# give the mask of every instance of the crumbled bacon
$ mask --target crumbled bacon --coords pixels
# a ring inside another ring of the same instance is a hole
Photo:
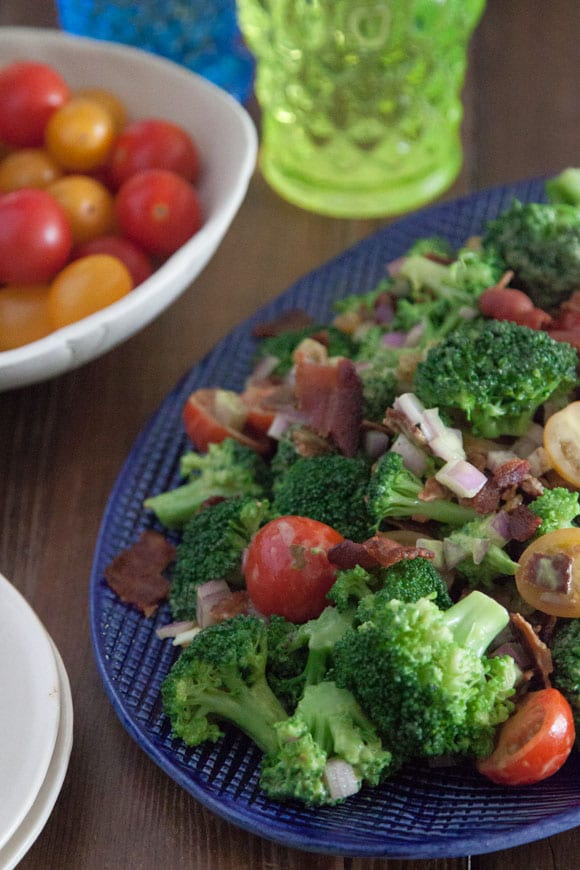
[[[248,615],[251,611],[252,607],[249,595],[246,590],[237,590],[225,597],[212,607],[210,614],[212,624],[218,623],[241,614]]]
[[[470,498],[460,498],[459,503],[466,506],[472,507],[477,513],[482,515],[498,511],[500,500],[500,489],[496,482],[493,478],[489,478],[487,482],[477,494]]]
[[[511,624],[531,656],[534,663],[534,670],[537,674],[545,687],[550,687],[550,675],[553,670],[553,665],[551,653],[549,648],[540,638],[538,634],[530,623],[520,613],[511,613],[510,618]]]
[[[541,523],[541,518],[536,515],[525,505],[519,504],[516,508],[508,513],[509,523],[508,529],[509,539],[521,542],[525,541],[532,537],[535,531]]]
[[[134,544],[117,555],[105,570],[105,578],[107,583],[123,602],[134,605],[148,617],[154,613],[159,603],[166,598],[169,590],[169,581],[161,574],[176,557],[176,548],[160,533],[154,530],[145,530]]]
[[[304,311],[299,309],[294,309],[283,313],[269,321],[256,324],[253,328],[252,333],[254,337],[259,338],[273,337],[279,335],[284,332],[302,329],[312,324],[313,320],[311,316]]]
[[[368,571],[378,567],[389,567],[405,559],[421,558],[434,559],[433,551],[420,547],[405,546],[385,535],[379,534],[361,543],[346,540],[329,549],[327,555],[330,562],[342,570],[353,568],[358,565]]]
[[[359,445],[363,400],[361,380],[352,361],[341,357],[335,365],[314,363],[303,361],[296,364],[296,392],[299,409],[307,415],[310,426],[323,438],[330,438],[344,456],[355,456]]]
[[[421,447],[427,446],[427,439],[420,426],[412,421],[405,413],[398,409],[392,408],[388,408],[384,416],[383,424],[390,434],[403,434],[409,438],[412,442]]]
[[[530,465],[527,459],[516,458],[503,463],[493,471],[493,479],[501,491],[513,485],[520,485],[530,474]]]
[[[443,485],[433,477],[429,477],[426,481],[421,491],[419,492],[418,499],[425,502],[431,502],[440,499],[449,499],[451,495],[450,491]]]

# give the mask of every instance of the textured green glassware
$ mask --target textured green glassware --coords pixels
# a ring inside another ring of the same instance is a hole
[[[339,217],[373,217],[404,212],[428,202],[448,187],[459,173],[462,160],[460,129],[462,114],[461,92],[466,72],[468,41],[483,12],[485,0],[237,0],[239,26],[257,62],[256,93],[262,109],[261,169],[269,184],[286,200],[312,211]]]

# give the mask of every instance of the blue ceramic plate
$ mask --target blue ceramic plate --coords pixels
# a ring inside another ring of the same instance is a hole
[[[482,222],[497,215],[516,196],[524,200],[543,199],[543,181],[536,180],[480,193],[416,213],[377,233],[305,277],[229,335],[178,384],[146,426],[131,451],[108,502],[99,537],[91,579],[91,628],[97,663],[109,698],[127,731],[167,774],[209,809],[242,828],[288,846],[310,851],[351,856],[427,859],[485,853],[540,839],[580,824],[580,754],[569,761],[559,773],[544,783],[516,790],[496,787],[470,769],[410,767],[379,789],[364,791],[340,806],[315,810],[269,802],[258,788],[260,753],[243,735],[231,729],[219,743],[190,750],[172,737],[160,703],[160,685],[176,654],[170,640],[159,641],[154,630],[171,620],[166,606],[151,619],[143,618],[136,610],[121,603],[104,582],[104,569],[117,553],[135,541],[152,520],[141,507],[145,497],[178,484],[178,457],[189,447],[181,428],[181,410],[190,391],[205,385],[240,389],[251,365],[255,343],[251,336],[252,324],[299,306],[319,318],[331,318],[333,300],[358,290],[362,292],[372,289],[384,274],[385,264],[403,253],[416,238],[441,233],[456,247],[482,227]]]

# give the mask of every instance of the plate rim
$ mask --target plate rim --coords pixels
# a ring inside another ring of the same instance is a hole
[[[267,823],[247,817],[247,810],[241,812],[233,798],[215,797],[183,770],[134,720],[131,710],[116,690],[115,683],[107,671],[98,618],[100,601],[99,590],[103,583],[98,563],[117,497],[122,493],[126,477],[131,474],[131,460],[146,442],[161,410],[184,391],[196,372],[203,378],[204,370],[226,345],[251,330],[252,324],[267,316],[273,306],[280,306],[286,298],[293,298],[297,289],[343,258],[374,244],[379,237],[393,235],[403,227],[407,229],[429,217],[438,219],[459,209],[470,208],[492,196],[516,197],[541,200],[545,176],[537,176],[512,183],[497,185],[421,209],[398,219],[345,249],[342,253],[302,276],[274,299],[263,305],[252,315],[236,326],[187,372],[182,376],[142,427],[118,475],[106,505],[96,544],[90,583],[90,625],[93,651],[99,673],[109,700],[126,731],[160,768],[193,797],[217,815],[251,833],[285,846],[309,852],[344,856],[401,859],[428,859],[460,857],[502,850],[542,839],[566,831],[580,823],[580,806],[551,814],[494,834],[459,837],[432,834],[433,840],[427,844],[417,842],[411,847],[389,841],[368,845],[351,841],[350,846],[337,845],[330,828],[326,838],[318,832],[315,840],[269,817]]]

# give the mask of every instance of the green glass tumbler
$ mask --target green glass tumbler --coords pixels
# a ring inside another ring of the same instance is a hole
[[[262,111],[261,169],[268,183],[285,199],[308,210],[337,217],[362,218],[384,216],[408,211],[433,199],[451,184],[461,168],[462,91],[467,63],[469,40],[483,12],[485,0],[237,0],[239,27],[257,62],[256,92]]]

